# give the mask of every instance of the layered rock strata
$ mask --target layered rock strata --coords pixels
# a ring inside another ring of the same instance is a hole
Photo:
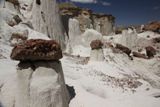
[[[62,17],[63,23],[64,26],[67,32],[69,31],[67,30],[71,28],[66,27],[68,26],[67,23],[68,23],[70,18],[73,18],[78,20],[79,21],[79,25],[81,32],[81,33],[85,32],[86,29],[94,29],[99,32],[103,35],[110,35],[114,33],[114,27],[115,21],[115,17],[111,16],[113,15],[102,14],[98,14],[93,12],[92,10],[80,8],[75,6],[62,6],[64,7],[60,7],[60,12]]]

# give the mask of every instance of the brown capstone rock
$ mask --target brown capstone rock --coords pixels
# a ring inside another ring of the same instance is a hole
[[[155,54],[156,56],[156,49],[151,46],[149,46],[144,49],[146,49],[146,53],[149,59],[150,58],[154,57]]]
[[[116,44],[116,48],[127,54],[129,56],[130,56],[131,50],[127,47],[124,46],[120,44]]]
[[[92,50],[97,49],[98,49],[102,48],[103,44],[101,41],[102,40],[93,40],[90,44]]]
[[[32,39],[28,40],[21,44],[19,44],[13,48],[12,52],[10,57],[12,57],[10,58],[14,60],[25,61],[29,61],[27,60],[31,61],[44,60],[58,60],[62,58],[62,51],[60,45],[54,40],[49,40],[35,39]]]

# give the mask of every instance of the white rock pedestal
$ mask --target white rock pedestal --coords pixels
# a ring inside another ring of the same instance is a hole
[[[104,54],[102,49],[93,49],[95,50],[91,50],[90,57],[90,61],[104,61]]]
[[[103,48],[102,50],[103,42],[102,44],[101,40],[93,40],[90,44],[91,50],[90,57],[90,61],[104,61],[105,58],[104,57]]]
[[[17,75],[18,79],[18,83],[17,88],[18,90],[16,102],[15,106],[18,107],[68,107],[69,97],[66,87],[64,79],[64,77],[61,64],[59,61],[36,61],[34,62],[20,62],[20,64],[18,66]]]

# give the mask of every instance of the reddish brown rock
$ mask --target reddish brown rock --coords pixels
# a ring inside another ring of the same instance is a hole
[[[155,48],[151,47],[153,46],[149,46],[144,49],[146,49],[146,53],[148,57],[149,58],[155,57],[153,56],[156,55],[156,51]]]
[[[120,44],[116,44],[116,48],[127,54],[129,56],[130,56],[131,50],[127,47],[124,46]]]
[[[133,56],[135,57],[147,59],[148,58],[144,55],[146,54],[143,54],[136,52],[132,52]]]
[[[102,48],[103,44],[101,41],[102,40],[93,40],[90,44],[92,51],[94,49],[98,49]]]
[[[50,40],[34,39],[30,39],[32,40],[27,40],[27,41],[14,47],[11,54],[11,59],[16,60],[24,61],[29,60],[29,61],[46,60],[58,60],[62,58],[62,51],[60,45],[54,40]]]
[[[156,43],[160,43],[160,37],[156,37],[158,38],[153,38],[153,42]]]
[[[160,33],[160,22],[156,21],[152,22],[151,22],[146,25],[145,24],[144,30],[147,30],[156,32]]]

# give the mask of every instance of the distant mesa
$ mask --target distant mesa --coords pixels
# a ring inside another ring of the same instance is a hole
[[[60,45],[54,40],[49,40],[35,39],[32,39],[28,40],[21,44],[19,44],[13,48],[10,58],[14,60],[25,61],[29,60],[29,61],[46,60],[58,60],[62,58],[62,51]]]
[[[69,22],[69,18],[74,18],[78,20],[81,33],[84,33],[86,29],[93,29],[101,33],[103,34],[101,35],[109,35],[113,33],[114,31],[115,17],[110,14],[96,13],[89,9],[85,8],[81,8],[76,6],[72,3],[60,3],[59,5],[60,11],[61,17],[62,15],[62,20],[64,27],[67,33],[68,31],[68,27],[67,27]]]
[[[160,33],[160,21],[154,21],[152,22],[151,22],[147,24],[144,26],[144,30],[147,30],[155,32]]]

